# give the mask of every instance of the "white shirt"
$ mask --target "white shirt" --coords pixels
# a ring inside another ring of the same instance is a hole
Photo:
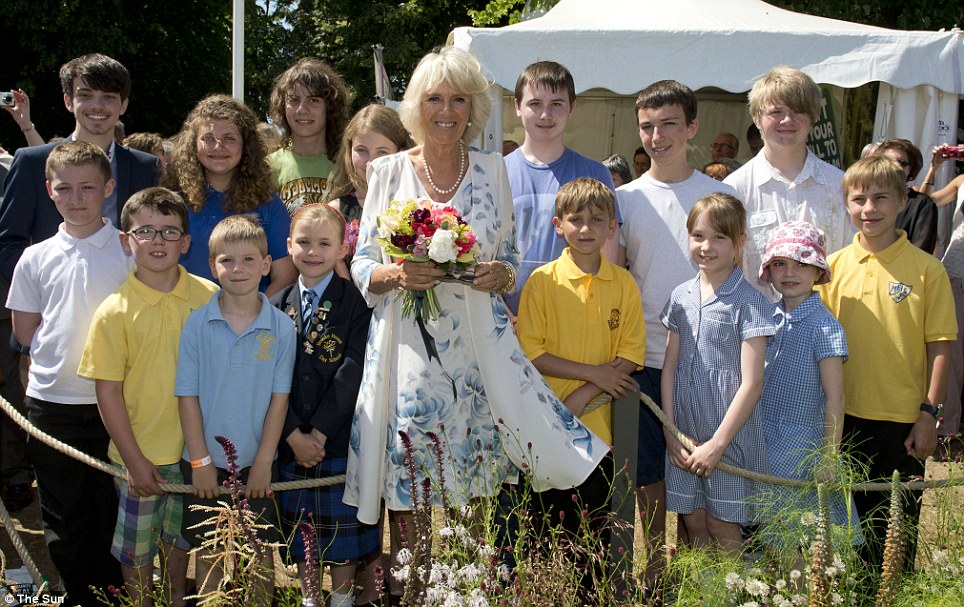
[[[13,311],[41,314],[41,321],[31,341],[29,380],[25,394],[37,399],[60,404],[92,404],[96,402],[94,381],[76,375],[94,314],[101,302],[124,282],[134,266],[133,259],[122,250],[118,237],[119,231],[104,217],[104,226],[89,238],[77,239],[67,234],[62,223],[55,236],[27,248],[14,270],[6,306]]]
[[[802,170],[791,183],[775,170],[766,158],[764,150],[723,181],[735,188],[738,197],[744,202],[747,212],[748,234],[743,269],[746,279],[774,303],[780,296],[769,284],[758,281],[761,262],[766,249],[767,234],[770,230],[787,221],[806,221],[825,232],[827,243],[827,256],[849,244],[856,232],[847,212],[841,186],[844,172],[821,160],[809,150]]]
[[[620,244],[625,246],[628,268],[640,290],[646,327],[646,367],[662,369],[665,356],[667,330],[659,317],[674,290],[679,285],[693,278],[698,270],[689,253],[689,237],[686,226],[687,215],[700,198],[712,192],[734,193],[732,188],[695,170],[690,177],[679,183],[668,184],[657,181],[647,173],[617,190],[617,200],[622,219]]]

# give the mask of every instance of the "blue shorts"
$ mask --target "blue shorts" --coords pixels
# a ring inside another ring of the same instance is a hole
[[[639,420],[636,487],[644,487],[663,480],[665,476],[666,445],[661,422],[651,410],[641,400],[640,405]],[[661,369],[645,367],[640,371],[635,372],[633,376],[640,388],[640,392],[650,397],[658,406],[662,406],[660,393]]]

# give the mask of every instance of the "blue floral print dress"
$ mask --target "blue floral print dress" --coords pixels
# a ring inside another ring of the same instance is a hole
[[[435,287],[442,311],[437,321],[425,320],[425,327],[434,340],[440,359],[430,358],[414,318],[402,318],[400,292],[373,294],[367,289],[375,267],[392,261],[377,243],[376,219],[394,200],[431,199],[417,177],[408,151],[374,160],[369,171],[369,189],[352,266],[352,277],[373,310],[362,381],[351,432],[345,502],[359,507],[359,521],[373,523],[379,519],[383,499],[390,510],[411,510],[411,484],[400,432],[409,436],[417,479],[432,479],[432,502],[440,505],[439,492],[444,490],[450,504],[459,506],[475,497],[495,494],[505,480],[513,480],[520,468],[530,472],[534,489],[567,488],[580,484],[609,451],[555,396],[520,348],[501,296],[455,283],[442,283]],[[470,149],[467,175],[450,202],[473,229],[481,248],[480,261],[499,260],[518,268],[511,195],[501,156]],[[441,463],[433,455],[432,433],[441,442]]]

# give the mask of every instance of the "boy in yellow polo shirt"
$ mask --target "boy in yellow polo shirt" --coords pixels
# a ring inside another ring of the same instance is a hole
[[[616,398],[624,396],[636,387],[631,374],[642,366],[645,360],[645,330],[640,293],[630,273],[608,261],[600,251],[615,229],[615,197],[608,187],[593,178],[578,178],[564,185],[557,194],[553,222],[556,231],[569,245],[557,259],[536,269],[523,287],[518,316],[517,333],[522,348],[559,398],[598,437],[612,445],[611,404],[605,404],[587,411],[589,403],[604,393]],[[573,490],[555,490],[542,493],[540,498],[552,524],[556,524],[560,511],[566,512],[561,523],[573,532],[582,520],[581,510],[587,510],[594,521],[604,522],[613,474],[613,459],[609,455],[583,484]],[[575,490],[578,500],[571,499]]]
[[[854,455],[869,466],[871,479],[889,479],[896,468],[905,480],[924,474],[924,460],[934,451],[950,365],[950,346],[957,334],[955,310],[948,277],[940,261],[909,243],[905,232],[895,228],[896,217],[908,201],[904,174],[896,162],[886,157],[871,157],[853,164],[846,173],[841,184],[849,215],[859,231],[851,244],[828,258],[833,282],[818,287],[824,302],[846,330],[851,357],[844,366],[845,412],[843,434]],[[880,566],[886,529],[886,514],[881,509],[889,499],[886,491],[854,494],[855,503],[866,530],[868,559],[876,566]],[[915,524],[919,514],[919,494],[904,507]],[[906,562],[913,568],[914,552],[912,544]]]
[[[177,355],[182,326],[191,312],[207,303],[218,288],[213,282],[189,274],[177,261],[189,246],[187,208],[180,196],[164,188],[156,187],[140,191],[128,200],[121,213],[121,245],[133,257],[137,266],[123,285],[100,305],[94,317],[78,373],[95,380],[98,407],[111,438],[108,454],[111,460],[126,466],[127,480],[114,479],[120,501],[111,552],[121,563],[125,584],[134,605],[150,606],[154,555],[160,538],[165,544],[166,571],[165,588],[172,606],[183,607],[189,544],[181,535],[182,500],[179,494],[165,494],[156,483],[184,483],[178,466],[184,443],[174,391]]]

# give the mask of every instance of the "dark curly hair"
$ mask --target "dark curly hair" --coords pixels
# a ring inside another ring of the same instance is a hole
[[[326,120],[325,131],[326,156],[334,163],[348,121],[350,96],[346,84],[340,75],[324,61],[313,57],[304,57],[286,70],[275,79],[270,98],[269,111],[272,121],[282,129],[283,138],[281,147],[287,147],[291,141],[291,130],[286,115],[285,108],[289,92],[293,86],[300,84],[306,89],[309,95],[324,98],[326,106],[325,111]]]
[[[181,192],[189,205],[195,212],[199,212],[206,201],[205,190],[207,183],[204,169],[199,160],[197,152],[198,133],[202,126],[210,120],[226,120],[237,128],[242,138],[242,154],[231,184],[224,194],[224,211],[247,213],[270,199],[273,189],[269,168],[265,159],[265,149],[257,131],[258,119],[252,110],[243,103],[225,95],[219,94],[206,97],[189,113],[177,138],[177,143],[168,164],[168,171],[162,185]]]

